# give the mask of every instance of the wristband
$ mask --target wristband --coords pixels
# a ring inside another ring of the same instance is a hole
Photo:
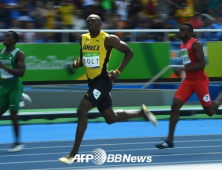
[[[121,73],[117,68],[116,71],[118,74],[122,74]]]

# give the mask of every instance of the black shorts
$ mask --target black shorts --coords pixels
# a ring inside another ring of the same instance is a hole
[[[84,99],[88,100],[91,103],[93,107],[97,107],[100,112],[100,113],[104,111],[110,107],[112,106],[112,101],[110,92],[112,88],[112,81],[105,79],[99,79],[97,80],[91,84],[90,84],[88,92],[85,94]]]

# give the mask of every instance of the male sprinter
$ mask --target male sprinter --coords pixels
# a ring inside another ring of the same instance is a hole
[[[19,136],[18,112],[19,108],[19,104],[21,100],[22,96],[23,89],[23,85],[19,77],[23,77],[25,72],[26,65],[25,64],[25,57],[24,53],[14,46],[19,41],[19,36],[16,32],[12,31],[8,31],[10,32],[5,33],[3,40],[3,45],[7,47],[0,51],[0,59],[1,79],[0,100],[0,116],[2,116],[9,107],[11,118],[13,123],[15,135],[15,142],[12,147],[12,148],[7,151],[12,152],[16,152],[22,150],[24,146],[20,143]]]
[[[181,56],[183,59],[183,63],[185,67],[184,69],[186,73],[186,77],[179,87],[175,94],[172,106],[171,107],[171,113],[169,129],[169,133],[166,141],[160,144],[157,144],[156,147],[160,149],[169,148],[173,148],[174,146],[173,139],[175,127],[179,119],[179,110],[195,91],[202,105],[205,112],[209,116],[213,116],[216,111],[217,111],[222,99],[222,94],[221,90],[215,101],[211,102],[211,98],[209,92],[208,85],[209,87],[209,81],[208,77],[204,71],[205,63],[203,48],[201,42],[194,38],[192,38],[193,28],[191,24],[186,23],[181,26],[179,34],[180,39],[184,42],[180,45],[181,52]]]
[[[87,25],[89,33],[81,35],[80,42],[81,47],[80,52],[80,59],[74,61],[73,66],[75,68],[83,66],[85,67],[86,72],[88,79],[88,83],[89,89],[81,101],[77,111],[78,117],[78,126],[76,132],[76,137],[73,148],[67,156],[59,158],[60,162],[68,164],[71,164],[78,161],[73,157],[77,154],[87,126],[87,114],[89,110],[96,106],[105,119],[108,125],[109,124],[135,117],[143,117],[147,118],[152,122],[157,125],[157,121],[154,115],[146,109],[145,104],[140,111],[128,111],[128,112],[121,110],[113,111],[112,105],[112,101],[111,97],[110,92],[112,88],[112,81],[115,81],[129,62],[133,56],[133,51],[126,43],[121,41],[117,36],[110,35],[100,30],[102,24],[101,19],[98,15],[91,14],[87,19]],[[124,58],[122,62],[118,68],[114,71],[107,72],[107,67],[111,53],[113,48],[114,48],[125,54]]]

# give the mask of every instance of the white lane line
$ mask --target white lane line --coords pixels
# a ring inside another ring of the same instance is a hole
[[[117,140],[119,139],[121,140],[128,139],[126,140],[131,139],[142,139],[157,138],[159,139],[167,136],[151,136],[145,137],[141,136],[143,137],[122,137],[106,138],[102,138],[86,139],[82,140],[85,141],[89,141],[93,140],[91,141],[100,140]],[[175,136],[175,138],[180,137],[190,137],[205,136],[203,137],[207,136],[211,136],[209,137],[216,136],[221,136],[222,138],[222,134],[202,134],[198,135],[200,134],[197,134],[193,135],[179,135]],[[74,139],[72,140],[57,140],[45,141],[41,141],[25,142],[28,143],[47,143],[51,142],[49,143],[54,142],[70,142],[68,141],[73,142],[74,140]],[[3,144],[9,144],[7,143],[0,143],[0,145]]]
[[[117,146],[122,145],[136,145],[149,144],[158,143],[158,142],[138,142],[134,143],[135,142],[131,143],[111,143],[103,144],[105,143],[101,144],[85,145],[81,145],[81,147],[85,147],[100,146],[112,146],[119,145]],[[44,149],[59,148],[63,148],[72,147],[71,145],[68,145],[64,146],[47,146],[39,147],[35,147],[23,148],[27,150],[32,149]],[[181,141],[175,141],[175,143],[181,143],[185,142],[183,143],[192,142],[207,142],[222,141],[222,139],[212,139],[208,140],[197,140]],[[6,150],[4,149],[0,149],[0,151],[2,150]],[[159,144],[160,143],[162,142],[159,142]]]
[[[119,145],[117,146],[122,145],[137,145],[148,144],[152,144],[161,143],[161,141],[157,142],[159,141],[155,141],[153,142],[141,142],[125,143],[115,143],[99,144],[85,145],[81,145],[81,147],[86,147],[101,146],[112,146]],[[193,140],[179,141],[175,141],[175,143],[182,143],[185,142],[183,143],[193,142],[191,143],[196,142],[207,142],[222,141],[222,139],[211,139],[207,140]],[[54,148],[61,148],[72,147],[71,145],[68,145],[64,146],[54,146],[38,147],[33,147],[23,148],[27,150],[32,149],[44,149],[49,148],[47,149]],[[6,150],[4,149],[0,149],[0,151],[2,150]]]
[[[176,154],[172,154],[156,155],[155,154],[149,155],[133,155],[136,156],[147,156],[158,157],[173,156],[178,156],[193,155],[217,155],[222,154],[222,152],[207,152],[205,153],[192,153]],[[32,156],[47,155],[63,155],[68,153],[66,152],[55,152],[57,153],[51,152],[53,153],[46,153],[30,154],[26,154],[14,155],[10,155],[0,156],[1,157],[19,157]],[[91,153],[91,151],[83,151],[85,152],[80,152],[80,154],[89,153]],[[3,164],[5,164],[4,162]]]
[[[42,160],[38,161],[32,161],[18,162],[10,162],[0,163],[0,165],[9,164],[20,164],[33,163],[38,163],[42,162],[40,163],[47,162],[55,162],[58,160],[48,160],[40,161]]]
[[[177,149],[186,149],[190,148],[188,149],[203,148],[213,148],[217,147],[221,148],[222,146],[222,145],[210,145],[206,146],[197,146],[191,147],[193,146],[181,147],[177,147],[173,148],[174,150]],[[117,151],[115,152],[124,151],[128,151],[143,150],[159,150],[156,148],[142,148],[138,149],[131,149],[115,150],[106,150],[106,152]],[[29,149],[44,149],[48,147],[38,147],[36,148],[25,148],[22,150]],[[53,147],[50,148],[58,148],[58,146],[56,147],[57,146]],[[71,147],[73,146],[68,146]],[[90,150],[89,152],[91,152]]]
[[[183,166],[187,165],[192,164],[193,166],[198,163],[198,164],[201,163],[201,165],[213,164],[217,163],[219,165],[217,166],[222,166],[221,161],[222,160],[216,160],[208,161],[204,160],[202,161],[190,161],[176,162],[158,163],[149,163],[133,164],[129,164],[111,165],[94,166],[90,166],[72,167],[67,167],[65,168],[66,170],[81,169],[101,169],[105,168],[110,169],[114,167],[119,169],[124,167],[127,170],[130,168],[136,169],[145,168],[145,170],[149,170],[148,168],[151,166],[155,165],[155,167],[153,168],[160,166],[163,168],[161,169],[167,170],[164,167],[168,165],[169,166],[174,166],[176,165],[180,167]],[[50,168],[44,169],[46,168],[38,169],[28,169],[31,170],[64,170],[64,167],[62,169],[62,167],[60,168]],[[177,170],[181,170],[179,167]],[[157,169],[153,169],[151,170],[155,170]],[[220,163],[220,164],[218,163],[219,161]],[[209,170],[211,169],[206,169]],[[220,170],[222,169],[217,169]],[[169,170],[171,170],[170,168]],[[185,170],[187,170],[186,168]]]

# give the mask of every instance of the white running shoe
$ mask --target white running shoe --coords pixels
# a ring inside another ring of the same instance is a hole
[[[74,161],[74,157],[70,155],[68,155],[63,157],[62,157],[58,159],[59,161],[65,164],[70,164],[68,165],[78,162],[76,159]]]
[[[12,148],[9,149],[8,152],[17,152],[21,151],[24,147],[24,145],[20,143],[18,144],[15,143],[12,147]]]
[[[19,106],[20,107],[24,107],[25,106],[25,102],[24,101],[20,101]]]
[[[152,112],[148,111],[148,110],[144,104],[142,104],[142,109],[144,112],[144,113],[149,120],[155,125],[158,126],[158,123],[156,117]]]
[[[24,102],[31,103],[32,102],[31,98],[27,95],[28,94],[22,93],[22,97],[21,98]]]

